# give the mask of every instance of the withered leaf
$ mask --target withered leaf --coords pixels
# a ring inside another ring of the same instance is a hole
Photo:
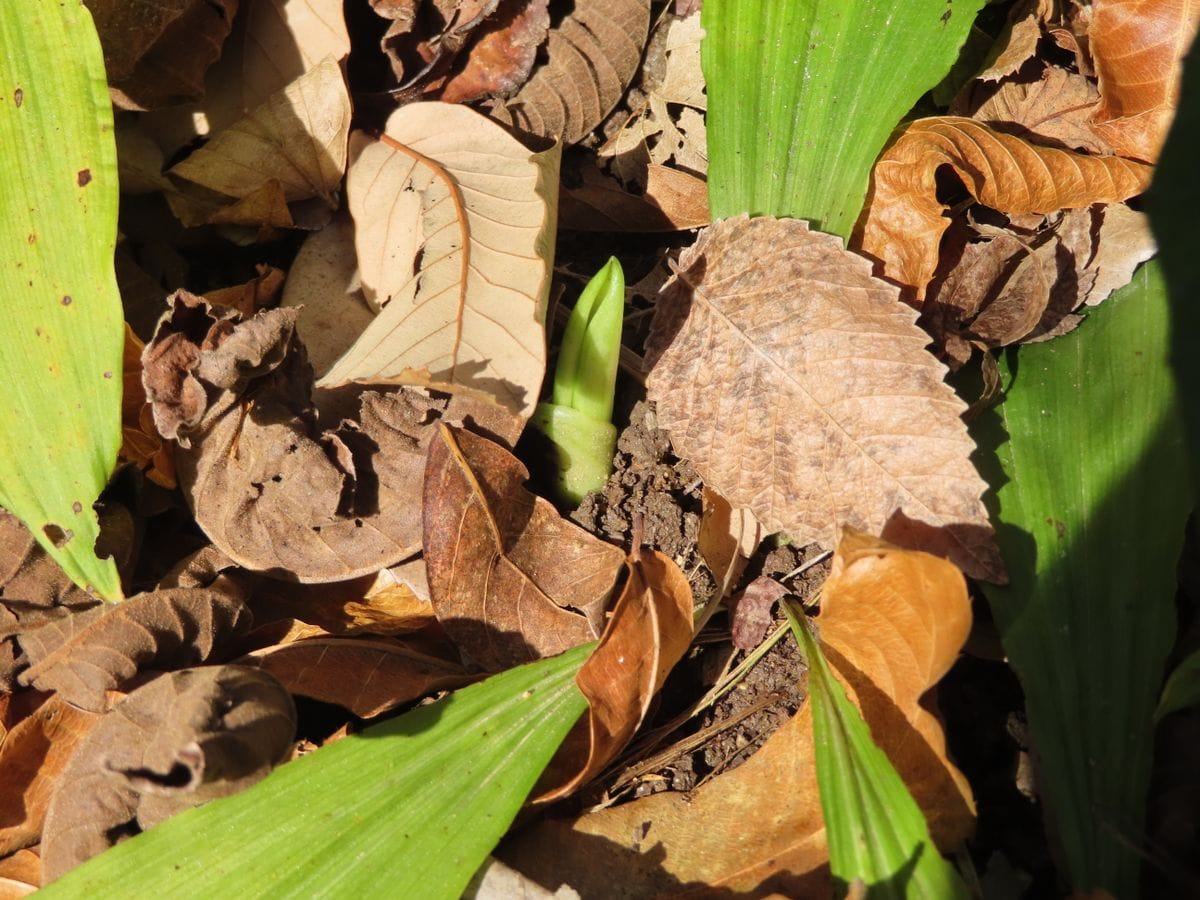
[[[38,842],[53,788],[74,751],[100,719],[100,715],[75,708],[59,695],[54,695],[18,723],[0,742],[0,857]]]
[[[579,0],[558,26],[550,29],[547,46],[547,60],[512,98],[498,105],[492,112],[500,121],[513,124],[531,133],[560,138],[566,143],[576,143],[593,130],[614,107],[636,73],[648,32],[650,3],[646,0]]]
[[[697,549],[717,583],[721,597],[725,596],[742,573],[749,558],[757,548],[763,536],[762,528],[748,509],[736,509],[721,495],[705,485],[702,496],[702,516],[697,541]]]
[[[106,604],[51,622],[17,638],[31,665],[17,678],[21,684],[59,692],[66,700],[84,709],[97,712],[106,710],[105,691],[126,687],[140,672],[150,668],[177,668],[206,661],[226,650],[225,643],[250,626],[250,616],[241,599],[218,590],[180,588],[140,594],[116,605]]]
[[[707,889],[757,894],[772,890],[792,897],[815,897],[829,894],[828,853],[815,769],[811,713],[806,705],[739,768],[719,776],[690,794],[661,793],[571,820],[548,820],[518,834],[497,855],[541,884],[569,883],[586,896],[603,896],[614,871],[621,871],[624,888],[636,895],[655,895],[682,884],[704,884]],[[834,571],[822,592],[821,637],[838,677],[849,684],[877,743],[888,755],[929,820],[932,836],[939,847],[954,847],[970,833],[975,811],[967,782],[947,759],[941,727],[919,701],[955,660],[970,628],[970,603],[962,575],[948,562],[858,535],[849,535],[835,556]]]
[[[451,103],[464,103],[490,95],[506,96],[517,90],[527,79],[536,59],[538,48],[545,42],[550,23],[548,0],[523,0],[499,5],[495,14],[480,24],[461,70],[452,75],[438,94],[440,100]]]
[[[0,860],[0,896],[8,900],[26,896],[37,890],[42,883],[40,858],[34,850],[24,848],[13,855]]]
[[[1007,81],[972,113],[971,117],[997,130],[1020,134],[1033,140],[1091,153],[1111,153],[1111,148],[1096,132],[1089,119],[1099,100],[1099,95],[1093,83],[1081,74],[1050,66],[1036,82]]]
[[[929,339],[914,323],[917,313],[899,302],[896,289],[872,277],[868,261],[843,249],[838,238],[811,231],[803,221],[740,217],[716,223],[681,257],[677,273],[660,297],[646,350],[651,371],[646,386],[679,455],[690,458],[706,483],[736,506],[749,508],[768,531],[783,530],[800,542],[835,543],[837,522],[880,531],[893,521],[916,520],[923,525],[904,540],[949,558],[977,578],[1002,579],[1004,572],[981,499],[985,486],[968,459],[974,446],[960,417],[966,406],[943,381],[946,368],[924,349]]]
[[[731,632],[734,646],[743,651],[753,650],[761,643],[773,621],[772,613],[774,605],[789,592],[781,583],[768,576],[759,576],[736,596],[731,613]]]
[[[360,718],[373,718],[402,704],[439,691],[455,689],[473,680],[459,664],[423,654],[397,641],[329,637],[307,639],[257,650],[238,661],[243,664],[256,666],[270,673],[292,694],[342,706]]]
[[[350,44],[341,0],[251,0],[246,16],[246,32],[241,63],[242,104],[245,109],[254,109],[274,93],[320,64],[327,55],[341,62],[349,54]]]
[[[46,817],[42,847],[43,873],[46,884],[125,837],[149,828],[180,811],[245,788],[264,777],[290,750],[297,718],[291,697],[274,678],[263,672],[236,665],[183,670],[156,677],[113,707],[75,752],[57,784]]]
[[[594,537],[560,516],[551,504],[522,487],[529,471],[503,447],[470,433],[441,427],[429,447],[424,490],[425,557],[433,606],[445,630],[469,659],[488,671],[497,671],[542,657],[554,655],[598,636],[607,600],[624,557],[620,550]]]
[[[243,323],[231,310],[215,310],[201,300],[181,291],[146,350],[145,380],[160,432],[180,440],[177,462],[180,482],[198,522],[216,546],[242,566],[288,580],[307,582],[340,581],[376,571],[414,555],[421,547],[421,493],[425,448],[439,415],[461,424],[466,419],[497,434],[511,434],[511,418],[496,406],[463,393],[450,396],[400,386],[363,393],[354,388],[345,397],[322,391],[322,400],[344,408],[326,417],[336,426],[322,432],[312,398],[312,372],[294,335],[295,309],[270,309]],[[339,424],[344,412],[357,417]]]
[[[548,802],[567,796],[599,774],[628,743],[641,724],[652,702],[670,672],[686,651],[693,637],[693,595],[686,576],[670,558],[655,550],[640,550],[627,561],[627,581],[598,645],[576,675],[576,683],[588,701],[587,727],[589,736],[587,756],[564,783],[538,796],[538,802]]]
[[[870,199],[861,224],[860,249],[883,263],[883,276],[904,286],[913,301],[920,304],[938,262],[938,245],[949,223],[937,195],[936,172],[949,165],[978,203],[1008,214],[1041,213],[1125,200],[1143,191],[1149,182],[1151,167],[1118,157],[1096,157],[1054,148],[1037,146],[1012,135],[996,132],[973,120],[957,117],[936,117],[909,123],[875,165]]]

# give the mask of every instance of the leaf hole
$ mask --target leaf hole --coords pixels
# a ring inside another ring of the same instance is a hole
[[[64,529],[53,523],[48,523],[42,529],[45,536],[52,544],[56,549],[62,549],[73,537],[73,532],[69,529]]]

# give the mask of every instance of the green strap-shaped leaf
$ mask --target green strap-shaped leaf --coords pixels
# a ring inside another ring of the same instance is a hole
[[[974,429],[982,447],[994,451],[999,462],[981,460],[996,491],[992,516],[1011,580],[1008,588],[986,587],[1007,653],[1024,686],[1030,725],[1042,764],[1040,782],[1075,891],[1103,889],[1121,898],[1136,896],[1153,738],[1152,720],[1175,627],[1176,567],[1193,498],[1178,398],[1168,363],[1169,313],[1160,266],[1154,260],[1136,272],[1132,283],[1090,314],[1076,331],[1050,342],[1022,347],[1002,362],[1006,398],[990,416],[981,417]]]
[[[339,897],[457,898],[509,826],[560,742],[587,706],[573,678],[593,646],[588,645],[551,659],[515,668],[287,764],[247,791],[187,812],[105,852],[42,891],[44,897],[246,898]]]
[[[832,674],[800,611],[785,601],[783,605],[795,637],[805,656],[809,670],[808,701],[812,706],[815,759],[820,800],[828,838],[831,870],[843,893],[855,881],[864,882],[870,898],[966,898],[968,894],[958,873],[939,853],[930,836],[925,818],[889,759],[874,742],[863,718]]]
[[[984,0],[706,0],[702,10],[703,29],[702,60],[708,92],[709,197],[714,219],[739,214],[789,216],[811,220],[817,228],[847,239],[863,205],[872,165],[899,119],[948,73]]]
[[[3,299],[0,338],[0,503],[25,521],[39,541],[76,582],[111,600],[122,596],[113,560],[99,560],[93,550],[99,527],[92,506],[115,466],[120,440],[123,315],[113,269],[118,190],[112,115],[100,46],[88,11],[76,0],[33,0],[0,4],[0,295]]]

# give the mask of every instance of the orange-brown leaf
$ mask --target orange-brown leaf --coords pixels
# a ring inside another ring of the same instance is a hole
[[[944,205],[937,198],[936,174],[940,167],[949,165],[978,203],[1009,214],[1040,213],[1124,200],[1143,191],[1149,182],[1151,167],[1117,157],[1098,157],[1032,144],[1014,136],[997,132],[973,120],[956,117],[934,117],[911,122],[878,161],[874,171],[872,193],[861,227],[860,249],[883,262],[883,275],[905,287],[914,302],[920,302],[937,266],[939,242],[948,225]]]

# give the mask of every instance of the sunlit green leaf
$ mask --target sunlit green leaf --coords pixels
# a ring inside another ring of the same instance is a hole
[[[0,503],[25,521],[39,541],[75,581],[112,600],[121,596],[116,567],[110,559],[99,560],[93,550],[99,527],[92,505],[114,468],[120,441],[123,316],[113,268],[118,190],[112,116],[100,46],[89,14],[80,2],[32,1],[0,4],[0,290],[4,305],[0,329]]]

